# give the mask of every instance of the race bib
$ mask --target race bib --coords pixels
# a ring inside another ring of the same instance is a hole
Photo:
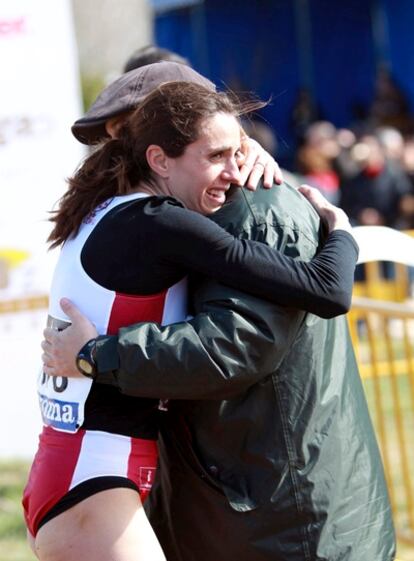
[[[53,427],[54,429],[65,432],[74,433],[81,427],[84,421],[84,407],[92,385],[92,380],[87,378],[83,379],[62,377],[54,377],[46,375],[43,371],[39,373],[37,388],[42,418],[44,425]],[[64,329],[71,323],[48,316],[48,326],[58,330]]]

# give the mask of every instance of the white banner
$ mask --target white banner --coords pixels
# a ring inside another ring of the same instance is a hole
[[[1,63],[0,102],[0,185],[1,193],[0,216],[0,353],[2,370],[4,376],[0,402],[0,424],[7,429],[5,438],[0,439],[0,457],[15,456],[32,456],[36,447],[41,421],[35,387],[40,363],[42,331],[46,323],[46,308],[36,311],[5,313],[10,302],[18,303],[9,309],[16,310],[21,299],[48,294],[57,251],[48,254],[46,240],[51,227],[47,220],[49,211],[66,189],[65,179],[71,175],[85,153],[85,148],[75,140],[70,131],[70,126],[82,113],[76,50],[70,0],[0,0],[0,59]]]
[[[14,0],[0,2],[0,49],[1,71],[0,106],[0,180],[1,194],[0,217],[0,299],[47,291],[50,283],[50,258],[46,257],[46,239],[51,226],[47,221],[48,213],[66,188],[65,180],[74,170],[84,153],[84,148],[71,136],[70,125],[82,114],[76,50],[70,0]]]

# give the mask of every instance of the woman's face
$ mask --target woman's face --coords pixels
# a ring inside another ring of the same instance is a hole
[[[175,158],[169,158],[169,166],[168,185],[170,194],[182,202],[187,208],[203,214],[210,214],[221,208],[225,201],[227,192],[231,183],[238,183],[240,178],[239,170],[235,160],[241,145],[241,131],[239,123],[235,117],[226,113],[217,113],[213,116],[205,119],[200,123],[200,132],[198,140],[187,146],[182,156]]]

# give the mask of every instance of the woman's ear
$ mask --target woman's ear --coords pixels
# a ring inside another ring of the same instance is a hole
[[[169,174],[169,164],[170,158],[166,155],[164,151],[160,146],[156,145],[149,145],[146,151],[146,157],[149,167],[156,173],[164,179],[168,178]]]

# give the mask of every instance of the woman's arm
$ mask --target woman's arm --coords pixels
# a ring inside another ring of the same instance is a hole
[[[346,215],[339,209],[328,203],[320,193],[311,188],[303,188],[311,203],[323,214],[331,231],[324,246],[318,254],[311,259],[315,251],[308,252],[310,261],[307,262],[282,254],[281,238],[274,248],[261,242],[235,238],[209,219],[180,207],[172,206],[158,216],[158,227],[165,231],[163,237],[167,246],[165,250],[170,260],[180,264],[184,269],[200,273],[221,282],[284,306],[299,308],[325,318],[333,317],[347,312],[350,308],[355,266],[358,255],[358,248],[350,232],[350,227]],[[297,212],[302,212],[299,204]]]
[[[344,212],[332,206],[315,190],[310,190],[315,199],[315,205],[327,220],[331,232],[322,250],[315,256],[319,243],[319,217],[300,193],[285,184],[269,190],[261,189],[253,192],[237,188],[222,210],[215,214],[214,221],[198,213],[185,209],[175,198],[153,197],[137,200],[120,205],[104,219],[88,239],[82,251],[82,265],[95,281],[109,289],[132,294],[152,294],[165,290],[189,273],[197,273],[281,305],[298,308],[328,318],[345,313],[350,305],[357,251],[356,246],[350,234],[336,228],[350,227]],[[295,242],[300,238],[300,250]]]

